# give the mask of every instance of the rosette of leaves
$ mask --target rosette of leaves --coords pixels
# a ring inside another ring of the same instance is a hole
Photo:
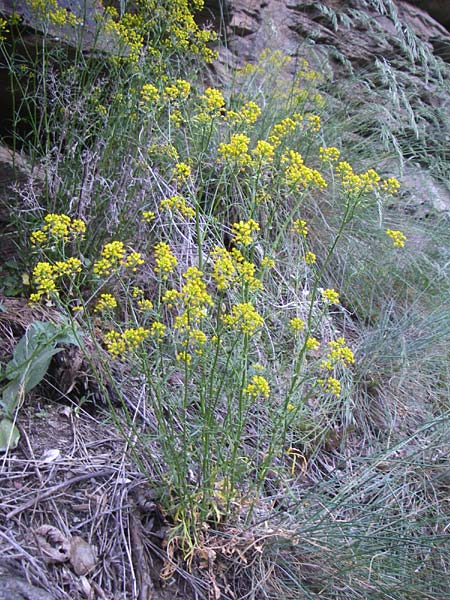
[[[19,431],[15,424],[15,414],[22,404],[26,395],[42,381],[49,368],[52,357],[64,348],[60,347],[65,344],[73,344],[79,346],[79,338],[75,334],[72,326],[62,323],[34,321],[30,324],[25,333],[14,348],[13,355],[1,375],[4,385],[0,401],[0,452],[5,452],[16,447],[20,437]]]

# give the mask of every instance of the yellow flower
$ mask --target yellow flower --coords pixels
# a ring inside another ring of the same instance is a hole
[[[245,222],[241,220],[237,223],[233,223],[232,227],[233,241],[238,244],[246,246],[250,244],[254,241],[253,233],[260,231],[260,226],[252,219]]]
[[[407,239],[406,237],[401,231],[397,230],[386,229],[386,233],[393,241],[394,246],[397,247],[404,247]]]
[[[160,340],[165,334],[166,330],[166,326],[158,321],[154,321],[150,327],[150,335],[157,340]]]
[[[333,289],[326,289],[322,291],[322,300],[325,302],[333,304],[339,304],[339,294]]]
[[[137,304],[140,311],[145,312],[153,309],[153,303],[148,299],[142,298],[138,300]]]
[[[304,260],[306,264],[311,265],[315,264],[316,262],[316,256],[313,252],[309,251],[305,253]]]
[[[320,342],[314,337],[308,337],[305,343],[305,346],[308,351],[313,351],[317,350],[320,346]]]
[[[303,331],[305,327],[305,323],[301,318],[297,317],[296,317],[290,320],[290,327],[295,331]]]
[[[307,116],[308,126],[311,131],[315,132],[319,132],[321,128],[321,121],[320,116],[312,114],[308,114]]]
[[[283,155],[281,159],[285,169],[284,175],[286,182],[290,187],[299,188],[313,187],[320,189],[324,189],[328,185],[318,170],[307,167],[304,163],[302,155],[298,152],[289,148]]]
[[[200,98],[205,110],[212,116],[215,115],[220,115],[225,104],[225,100],[221,91],[217,89],[213,88],[206,88],[203,94]]]
[[[250,101],[243,105],[240,111],[240,121],[247,124],[254,124],[259,117],[261,113],[261,109],[254,101]]]
[[[243,390],[244,394],[248,395],[256,399],[260,395],[268,398],[270,394],[270,388],[268,383],[266,379],[262,376],[258,375],[254,375],[251,380],[251,382]]]
[[[319,153],[320,159],[324,162],[334,162],[338,160],[340,156],[340,152],[337,148],[333,147],[322,147],[322,145],[319,149]]]
[[[297,219],[293,222],[292,232],[293,231],[297,233],[303,237],[306,237],[308,233],[307,224],[305,220]]]
[[[176,354],[176,357],[177,361],[182,362],[189,366],[191,364],[192,360],[192,355],[189,353],[185,351],[181,351]]]
[[[318,382],[323,388],[327,392],[328,392],[337,397],[339,397],[341,393],[341,382],[333,377],[329,377],[326,379],[319,379]]]
[[[258,140],[255,147],[251,152],[253,154],[256,165],[263,163],[269,163],[273,161],[275,150],[273,145],[268,142],[264,140]]]
[[[176,258],[171,250],[169,245],[164,242],[160,242],[155,245],[154,249],[155,259],[156,264],[155,271],[157,273],[162,274],[163,278],[167,280],[168,274],[173,272],[178,262]]]
[[[95,312],[100,312],[109,309],[113,309],[117,307],[117,301],[112,295],[108,293],[103,293],[105,294],[101,294],[95,308]]]
[[[114,331],[109,332],[105,335],[104,339],[107,350],[113,357],[117,357],[122,356],[126,353],[137,349],[145,340],[149,336],[150,331],[141,327],[133,328],[126,329],[121,333]]]
[[[169,210],[176,211],[180,213],[187,218],[191,218],[195,217],[195,210],[187,204],[186,199],[180,195],[176,195],[171,197],[163,199],[160,203],[161,210]]]
[[[248,154],[248,148],[250,140],[248,136],[239,133],[231,136],[230,143],[220,143],[218,149],[218,153],[223,159],[241,166],[247,165],[250,161],[250,157]]]
[[[269,269],[273,268],[275,265],[275,260],[273,259],[268,257],[264,257],[261,262],[261,266],[266,268]]]
[[[291,133],[297,128],[298,122],[291,118],[287,117],[280,122],[274,125],[272,129],[268,138],[269,142],[274,145],[273,146],[277,147],[281,144],[282,139]]]
[[[183,162],[180,162],[175,165],[173,172],[173,178],[179,183],[183,183],[187,181],[191,175],[191,170],[190,166]]]
[[[385,192],[391,194],[397,194],[400,188],[400,184],[399,181],[395,178],[391,177],[383,181],[381,185],[381,189]]]
[[[144,260],[139,252],[131,252],[122,263],[126,268],[130,268],[133,272],[137,272],[137,266],[144,264]]]
[[[188,97],[190,93],[191,89],[190,83],[185,80],[177,79],[175,83],[171,85],[165,87],[164,92],[164,96],[166,100],[171,101],[185,101]]]
[[[156,214],[152,211],[143,211],[142,214],[142,221],[147,223],[150,222],[155,219]]]
[[[159,96],[158,89],[154,85],[147,83],[142,86],[141,93],[141,97],[142,101],[149,104],[158,102]]]
[[[59,239],[64,241],[68,241],[77,237],[83,238],[86,230],[86,224],[80,219],[71,219],[68,215],[49,213],[44,218],[45,225],[39,230],[32,232],[31,237],[31,242],[33,246],[38,244],[41,245],[53,239]]]
[[[336,340],[328,342],[329,349],[325,360],[321,362],[321,367],[331,371],[336,366],[341,365],[345,367],[355,363],[355,358],[353,352],[346,344],[344,337],[340,336]]]
[[[231,313],[223,316],[223,322],[234,329],[250,336],[254,334],[264,323],[262,316],[258,313],[250,302],[233,305]]]
[[[38,231],[33,231],[31,234],[30,239],[32,246],[40,245],[44,244],[47,240],[47,237],[45,232],[41,230],[36,230]]]
[[[123,242],[118,241],[114,241],[104,245],[101,253],[102,259],[93,264],[93,273],[100,276],[110,275],[112,270],[116,270],[121,265],[126,253]]]

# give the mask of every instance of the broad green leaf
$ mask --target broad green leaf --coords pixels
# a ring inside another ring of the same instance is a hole
[[[20,438],[20,433],[19,431],[12,421],[7,418],[3,418],[0,422],[0,452],[5,452],[16,447]]]

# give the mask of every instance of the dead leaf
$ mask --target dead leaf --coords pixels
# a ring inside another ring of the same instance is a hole
[[[34,532],[38,546],[44,559],[49,563],[53,563],[57,564],[66,562],[69,558],[70,550],[70,543],[61,531],[55,527],[48,525],[43,525]]]
[[[70,546],[70,561],[76,574],[82,576],[83,576],[90,572],[95,566],[97,562],[96,550],[88,543],[78,536],[74,536],[71,541]]]
[[[55,448],[51,449],[49,449],[44,452],[41,458],[41,462],[47,464],[52,462],[57,459],[60,455],[61,453],[59,449]]]

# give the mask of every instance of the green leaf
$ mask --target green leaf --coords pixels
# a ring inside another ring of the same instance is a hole
[[[0,452],[5,452],[9,450],[17,447],[18,442],[20,438],[20,433],[19,431],[12,421],[7,418],[3,418],[0,422]]]

